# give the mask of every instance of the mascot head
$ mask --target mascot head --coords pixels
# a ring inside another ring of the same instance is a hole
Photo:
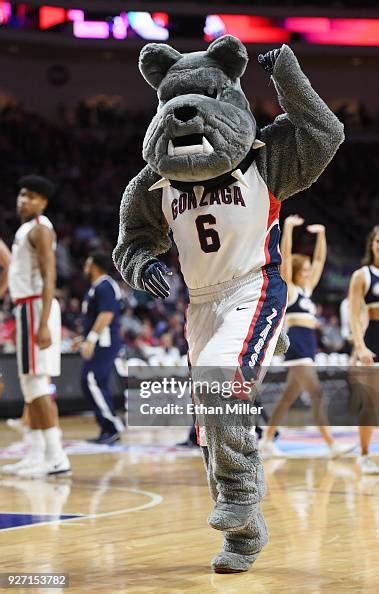
[[[234,170],[250,151],[256,136],[256,123],[240,84],[240,79],[246,68],[248,57],[245,46],[235,37],[225,36],[214,41],[206,51],[182,54],[166,44],[147,44],[141,51],[139,65],[140,70],[145,79],[157,92],[159,100],[158,110],[147,130],[143,146],[143,157],[153,170],[164,178],[186,182],[208,180]]]

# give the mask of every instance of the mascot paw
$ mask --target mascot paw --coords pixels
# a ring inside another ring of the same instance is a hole
[[[211,527],[217,530],[226,531],[233,531],[240,530],[246,527],[248,523],[254,507],[253,505],[244,505],[221,503],[216,503],[214,510],[211,513],[208,518],[208,522]]]
[[[280,53],[280,49],[275,49],[270,51],[265,54],[261,54],[257,57],[259,62],[266,71],[271,75],[274,69],[275,63]]]
[[[258,554],[250,555],[244,555],[225,551],[221,551],[218,555],[214,557],[211,563],[211,566],[215,573],[225,574],[230,573],[237,573],[244,572],[248,571],[253,563],[257,559]]]
[[[142,281],[143,289],[153,297],[164,299],[168,297],[170,293],[170,287],[164,276],[170,275],[172,274],[166,266],[165,264],[157,260],[147,264],[142,273]]]

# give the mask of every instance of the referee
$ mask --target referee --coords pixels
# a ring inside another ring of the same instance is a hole
[[[88,441],[92,443],[103,444],[112,444],[120,439],[120,433],[124,430],[124,426],[120,418],[116,415],[109,385],[115,359],[118,354],[120,347],[119,326],[121,293],[118,284],[107,274],[111,267],[110,257],[102,252],[93,252],[87,259],[84,266],[84,274],[91,284],[82,304],[84,338],[80,347],[83,360],[81,375],[81,383],[83,392],[91,403],[95,413],[96,420],[100,428],[99,436]]]

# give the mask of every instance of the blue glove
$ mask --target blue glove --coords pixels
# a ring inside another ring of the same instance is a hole
[[[274,66],[277,59],[279,55],[281,50],[279,49],[275,49],[270,51],[265,54],[260,54],[258,57],[258,61],[267,72],[271,75],[274,69]]]
[[[164,299],[168,297],[170,293],[170,287],[163,275],[172,275],[172,273],[165,264],[157,260],[147,264],[147,265],[144,269],[141,277],[143,288],[145,291],[154,297]]]

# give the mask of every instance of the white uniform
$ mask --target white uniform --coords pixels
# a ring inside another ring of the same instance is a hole
[[[279,224],[280,201],[271,194],[253,162],[244,174],[248,188],[237,181],[226,188],[215,189],[197,199],[194,193],[181,192],[171,186],[162,189],[162,209],[178,249],[182,272],[189,291],[190,302],[187,312],[186,334],[188,341],[193,380],[200,381],[210,371],[222,368],[223,381],[250,382],[256,384],[262,381],[265,369],[269,365],[282,327],[287,298],[287,288],[278,271],[278,265],[281,261],[279,246],[280,235]],[[255,395],[235,390],[233,394],[238,398],[246,399]],[[201,444],[205,445],[207,439],[201,430]]]
[[[16,322],[17,334],[16,338],[17,350],[17,358],[19,375],[37,375],[60,376],[61,348],[61,319],[59,303],[55,298],[52,303],[48,324],[51,334],[52,344],[49,348],[40,350],[36,343],[36,334],[38,330],[42,308],[42,298],[43,280],[39,269],[36,251],[29,241],[29,233],[35,225],[40,224],[54,229],[48,217],[42,215],[21,225],[16,234],[12,248],[12,256],[9,271],[9,286],[11,297],[16,305]]]
[[[279,213],[281,203],[269,191],[256,166],[254,161],[243,175],[249,188],[244,187],[237,181],[226,188],[211,191],[198,200],[193,193],[181,192],[171,186],[162,189],[162,209],[168,224],[173,232],[174,240],[178,248],[182,272],[187,286],[191,289],[213,286],[242,276],[253,271],[259,271],[264,265],[281,263],[279,247]]]

